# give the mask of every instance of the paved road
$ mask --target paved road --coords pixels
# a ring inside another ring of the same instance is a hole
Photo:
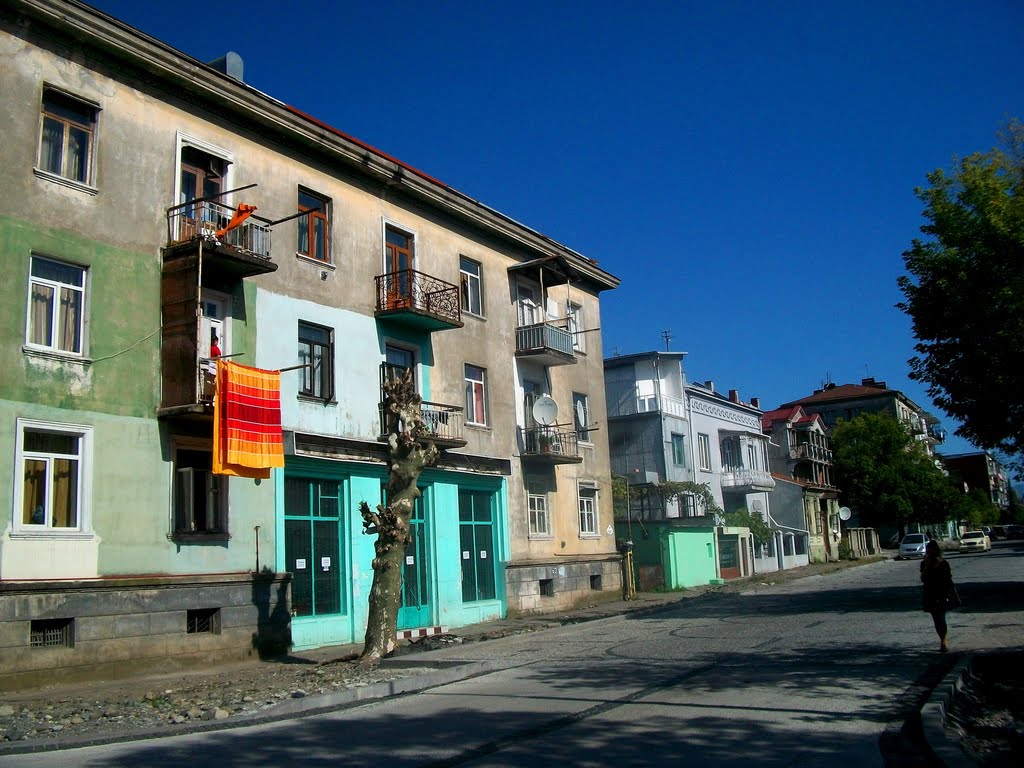
[[[879,736],[905,718],[921,689],[920,683],[942,663],[929,617],[920,611],[916,562],[884,562],[736,594],[684,601],[668,611],[648,616],[625,616],[423,654],[422,660],[499,661],[505,669],[431,690],[342,711],[258,726],[61,752],[0,758],[3,766],[332,766],[593,766],[656,765],[671,761],[703,766],[753,766],[884,765]],[[1024,542],[1000,542],[991,554],[949,557],[966,606],[951,616],[951,642],[956,652],[1019,646],[1024,635]]]

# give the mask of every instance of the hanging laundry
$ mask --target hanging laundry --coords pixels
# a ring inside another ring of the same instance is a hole
[[[214,432],[213,473],[252,478],[270,478],[270,468],[284,466],[280,397],[280,373],[251,367],[218,359],[214,408]]]
[[[240,203],[229,222],[222,228],[216,231],[216,237],[221,238],[225,234],[241,225],[253,212],[257,210],[257,206]]]

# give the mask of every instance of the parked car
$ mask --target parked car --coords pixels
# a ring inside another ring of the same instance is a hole
[[[992,532],[990,527],[988,526],[981,526],[981,530],[986,534],[984,535],[988,536],[991,540],[992,536]]]
[[[923,558],[925,555],[925,549],[928,539],[927,535],[920,533],[907,533],[900,542],[897,559]]]
[[[989,537],[993,540],[1002,539],[1006,539],[1006,534],[1004,526],[993,526]]]
[[[1005,526],[1005,539],[1024,539],[1024,526],[1016,524],[1013,524]]]
[[[986,552],[991,550],[991,542],[989,536],[985,534],[983,530],[966,531],[962,536],[959,545],[959,550],[961,553],[974,552]]]

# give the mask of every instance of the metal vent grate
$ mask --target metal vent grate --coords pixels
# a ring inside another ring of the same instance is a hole
[[[31,620],[30,637],[30,647],[73,647],[73,619],[50,619],[46,620]]]
[[[214,608],[210,609],[193,609],[187,611],[186,630],[187,634],[210,633],[219,633],[219,608]]]

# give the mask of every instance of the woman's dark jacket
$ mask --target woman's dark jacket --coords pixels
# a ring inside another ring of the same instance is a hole
[[[943,611],[947,610],[950,596],[954,589],[950,566],[944,559],[936,559],[926,558],[922,562],[920,568],[920,577],[923,585],[922,602],[922,607],[925,612]]]

